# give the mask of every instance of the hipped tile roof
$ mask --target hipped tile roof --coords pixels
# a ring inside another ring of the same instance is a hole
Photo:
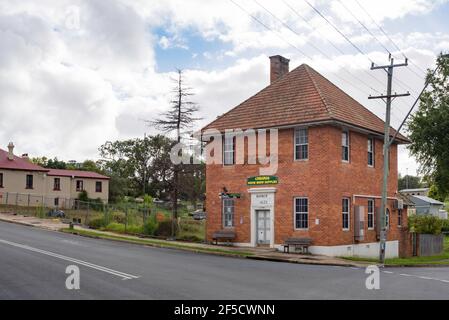
[[[269,128],[326,122],[336,122],[354,126],[383,136],[385,122],[378,117],[319,73],[305,63],[298,67],[265,88],[250,98],[221,116],[201,130],[216,129],[222,131],[226,129],[250,129]],[[401,143],[408,143],[409,139],[399,133],[397,141]],[[391,127],[390,134],[394,134],[395,130]]]

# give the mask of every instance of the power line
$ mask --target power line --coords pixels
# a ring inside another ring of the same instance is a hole
[[[404,58],[407,58],[405,54],[403,52],[391,38],[385,31],[375,20],[369,13],[360,3],[358,0],[354,0],[357,4],[365,13],[372,21],[384,35],[392,44],[396,50],[397,50],[402,54]],[[427,72],[425,71],[417,65],[413,63],[414,62],[409,60],[409,63],[413,65],[418,69],[425,75],[427,75]]]
[[[259,19],[253,15],[237,3],[233,0],[228,0],[238,7],[249,16],[254,20],[260,24],[268,30],[274,33],[282,40],[299,51],[302,55],[311,60],[313,60],[312,58],[303,51],[293,44],[287,40],[283,37],[282,37],[280,33],[274,30],[273,30]]]
[[[265,7],[256,0],[253,0],[254,2],[279,22],[293,33],[301,38],[301,34],[299,33],[281,19],[278,17]],[[355,75],[348,70],[346,69],[341,69],[343,70],[355,78],[369,89],[380,93],[380,91],[367,84],[360,78]],[[332,60],[332,58],[328,54],[312,43],[307,43],[312,47],[330,60]],[[341,78],[339,78],[345,81],[347,81]]]
[[[348,36],[347,36],[342,32],[328,19],[314,6],[307,0],[303,0],[320,16],[335,30],[349,43],[359,52],[363,55],[374,65],[374,61],[364,52],[356,45],[350,40]],[[401,84],[405,86],[405,89],[403,86],[402,89],[407,90],[408,87],[402,81],[396,80]],[[413,90],[415,94],[416,93],[413,89],[412,92]]]
[[[238,7],[253,19],[257,22],[263,26],[268,30],[274,33],[282,40],[297,50],[308,59],[313,60],[312,58],[303,51],[280,35],[280,33],[274,30],[268,26],[259,19],[253,15],[233,0],[228,0],[230,1],[235,5]],[[343,81],[357,90],[364,94],[366,94],[366,92],[359,88],[349,81],[345,79],[338,76],[338,75],[334,74],[334,76]],[[373,89],[377,92],[378,90]]]
[[[293,44],[285,39],[286,38],[282,37],[280,33],[274,30],[264,23],[259,19],[253,15],[240,5],[233,0],[228,0],[231,2],[239,8],[254,20],[260,24],[265,28],[270,31],[274,33],[282,40],[300,52],[302,55],[311,60],[313,60],[312,58],[303,51]],[[339,77],[338,75],[334,74],[334,76],[343,81],[357,90],[366,95],[366,92],[361,89],[357,87],[352,83],[343,78]],[[378,90],[374,89],[372,90],[379,92]],[[375,101],[380,104],[381,104],[380,101]],[[293,30],[289,28],[289,30],[293,32]],[[377,80],[379,79],[375,78],[373,79]],[[256,3],[258,2],[254,0]],[[362,81],[362,83],[366,84]],[[369,87],[371,86],[366,85]],[[399,121],[401,120],[396,119]],[[259,4],[262,7],[261,5]]]
[[[389,55],[393,55],[392,54],[386,46],[369,30],[357,17],[342,1],[338,0],[338,1],[343,7],[365,30],[380,44]]]

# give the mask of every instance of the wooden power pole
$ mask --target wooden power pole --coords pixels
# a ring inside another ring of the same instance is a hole
[[[384,130],[383,160],[384,161],[383,170],[383,175],[382,196],[380,214],[380,243],[379,262],[383,265],[385,261],[386,244],[387,236],[386,214],[388,186],[389,164],[390,138],[390,128],[391,108],[391,104],[394,98],[400,97],[409,96],[409,92],[402,94],[392,93],[393,72],[394,68],[408,66],[407,58],[404,63],[398,64],[394,64],[394,60],[390,55],[390,64],[383,66],[376,66],[372,64],[371,70],[384,69],[387,73],[387,94],[378,96],[370,96],[369,99],[383,99],[386,103],[386,116]]]

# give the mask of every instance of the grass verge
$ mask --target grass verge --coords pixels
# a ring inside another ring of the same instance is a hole
[[[446,236],[444,243],[444,252],[440,255],[424,257],[395,258],[390,259],[386,259],[385,264],[387,266],[404,266],[437,265],[449,265],[449,236]],[[376,259],[372,259],[357,257],[340,257],[343,259],[352,261],[369,262],[377,263],[379,261]]]
[[[103,239],[110,240],[120,241],[130,243],[153,246],[156,247],[177,249],[184,250],[192,251],[202,253],[207,253],[221,255],[236,256],[243,257],[252,256],[254,253],[249,252],[229,250],[217,248],[206,248],[165,241],[164,240],[144,239],[139,239],[116,235],[105,234],[100,232],[83,230],[74,230],[66,228],[61,230],[63,232],[78,235]]]

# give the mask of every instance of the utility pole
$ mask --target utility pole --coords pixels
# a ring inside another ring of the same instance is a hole
[[[409,96],[409,92],[402,94],[392,93],[393,72],[395,67],[403,67],[408,66],[407,58],[404,63],[398,64],[394,64],[394,60],[390,55],[390,64],[383,66],[376,66],[372,63],[371,70],[375,70],[382,69],[387,72],[388,81],[387,82],[387,94],[378,96],[369,96],[369,99],[383,99],[386,103],[386,117],[384,129],[384,136],[383,157],[384,155],[382,196],[380,214],[380,243],[379,262],[383,265],[385,261],[386,243],[387,236],[386,215],[387,200],[388,186],[389,164],[390,138],[390,128],[391,108],[391,104],[394,98],[400,97]]]

